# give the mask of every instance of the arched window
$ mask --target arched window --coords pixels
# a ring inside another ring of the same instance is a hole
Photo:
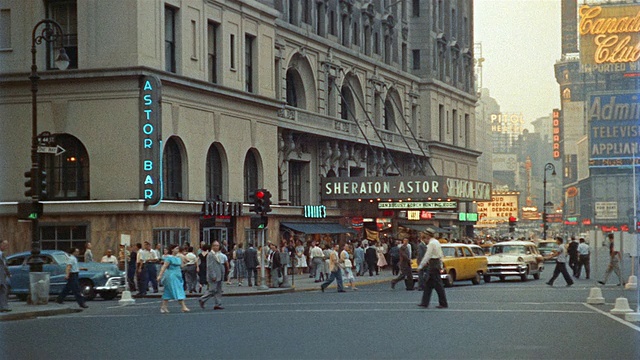
[[[288,69],[286,75],[286,99],[287,105],[294,107],[298,107],[298,102],[296,88],[296,81],[300,80],[295,78],[300,76],[292,69]]]
[[[384,107],[384,113],[383,128],[386,130],[393,131],[395,128],[395,121],[393,107],[392,103],[388,98],[385,102]]]
[[[223,168],[222,159],[219,151],[216,145],[212,144],[208,151],[206,163],[206,193],[207,199],[217,200],[221,200],[223,195]]]
[[[352,93],[348,86],[344,85],[341,90],[341,101],[340,118],[344,120],[350,120],[355,121],[353,114],[355,110],[354,98]]]
[[[249,151],[245,157],[244,168],[244,201],[247,202],[249,201],[249,193],[259,188],[258,181],[258,163],[255,155],[253,151]]]
[[[75,137],[68,134],[60,134],[55,136],[55,143],[66,150],[62,154],[58,155],[40,155],[43,159],[44,168],[47,173],[47,199],[89,199],[89,158],[85,146]]]
[[[178,139],[174,137],[170,137],[166,143],[163,154],[163,170],[164,192],[164,198],[170,200],[183,200],[183,167],[182,148]]]

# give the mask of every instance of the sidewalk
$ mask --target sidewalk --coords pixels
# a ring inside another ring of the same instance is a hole
[[[54,300],[50,300],[48,304],[44,305],[29,305],[22,301],[9,301],[11,312],[0,312],[0,322],[5,321],[9,321],[30,319],[38,317],[50,316],[73,313],[83,311],[73,301],[69,301],[64,304],[57,304]],[[288,282],[293,285],[290,287],[270,288],[265,290],[258,290],[258,286],[248,287],[246,279],[244,281],[243,286],[238,286],[236,281],[231,285],[223,284],[223,296],[242,296],[265,295],[279,294],[306,291],[320,291],[320,287],[321,283],[315,283],[313,278],[309,278],[309,274],[288,276]],[[369,275],[357,277],[355,283],[356,287],[382,283],[389,283],[395,276],[391,276],[391,270],[382,270],[379,274],[371,277]],[[161,298],[162,294],[162,287],[159,293],[150,293],[144,298]],[[192,294],[187,294],[187,298],[196,298],[203,294],[197,293]],[[326,289],[335,290],[337,286],[335,282]],[[118,299],[113,299],[114,304],[117,304]],[[353,290],[346,288],[347,292]],[[92,302],[88,302],[89,307]]]

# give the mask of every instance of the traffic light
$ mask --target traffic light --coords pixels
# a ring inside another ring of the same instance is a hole
[[[264,216],[259,216],[261,217],[252,217],[250,218],[251,224],[251,228],[254,229],[263,229],[267,227],[268,223],[268,217]]]
[[[250,208],[250,212],[253,212],[257,214],[263,214],[264,212],[265,196],[265,190],[261,189],[257,189],[259,190],[255,190],[249,197],[249,200],[251,204]]]
[[[24,184],[27,189],[24,194],[25,194],[25,196],[30,198],[34,196],[37,192],[37,181],[36,183],[37,172],[32,168],[31,170],[24,173],[24,176],[26,180]]]
[[[47,197],[47,172],[41,169],[39,171],[38,181],[38,185],[39,199],[46,199]]]
[[[514,232],[515,230],[516,223],[517,221],[516,217],[512,216],[510,216],[509,219],[509,232]]]
[[[271,199],[272,195],[269,190],[264,190],[264,205],[262,214],[264,214],[268,213],[272,211],[271,206],[272,202]]]

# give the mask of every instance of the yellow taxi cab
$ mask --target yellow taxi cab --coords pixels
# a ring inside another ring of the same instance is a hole
[[[487,272],[487,266],[488,262],[486,256],[476,255],[469,245],[456,243],[448,243],[441,245],[444,256],[443,261],[443,268],[441,271],[441,277],[445,286],[450,287],[456,281],[471,280],[472,284],[477,285]],[[412,266],[414,279],[418,279],[417,270],[417,259],[412,259]]]

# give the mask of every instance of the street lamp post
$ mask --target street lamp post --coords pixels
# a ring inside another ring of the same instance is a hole
[[[547,224],[547,203],[546,199],[547,191],[546,193],[547,175],[547,171],[551,170],[552,171],[551,175],[554,176],[556,175],[555,166],[551,163],[547,163],[544,168],[543,183],[543,236],[543,240],[546,240]]]
[[[61,45],[59,53],[55,60],[56,67],[61,70],[65,70],[68,66],[70,62],[62,43],[63,35],[62,27],[55,21],[50,19],[45,19],[38,22],[34,27],[32,33],[32,48],[31,46],[32,59],[31,72],[29,78],[31,81],[32,105],[31,171],[32,176],[31,201],[34,209],[38,208],[40,197],[40,184],[44,179],[40,179],[41,175],[40,166],[40,158],[38,153],[37,114],[37,99],[38,83],[39,77],[37,72],[36,55],[37,50],[36,46],[42,44],[42,42],[55,44],[59,40]],[[43,262],[39,255],[41,249],[38,232],[38,220],[37,216],[31,220],[31,235],[32,239],[31,250],[32,255],[29,262],[31,272],[41,272]],[[37,30],[43,26],[40,32]]]

